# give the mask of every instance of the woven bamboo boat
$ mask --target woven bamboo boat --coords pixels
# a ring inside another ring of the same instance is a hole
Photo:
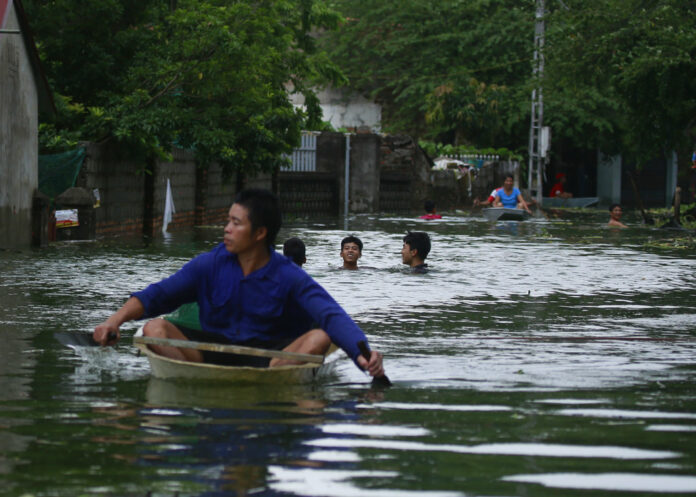
[[[311,382],[323,376],[327,376],[333,371],[340,356],[340,349],[332,343],[321,364],[308,362],[303,364],[282,366],[271,368],[243,367],[191,362],[168,358],[156,353],[145,344],[135,341],[135,337],[142,337],[142,327],[134,334],[134,344],[142,354],[149,360],[152,376],[163,379],[182,379],[221,382],[275,384],[294,384]],[[192,324],[190,317],[192,307],[165,317],[173,322],[183,322],[187,325]]]

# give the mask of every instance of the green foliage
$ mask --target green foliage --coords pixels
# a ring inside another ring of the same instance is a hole
[[[680,224],[685,228],[692,230],[696,230],[696,203],[692,203],[690,204],[680,204]],[[674,216],[674,211],[672,207],[668,208],[661,208],[647,209],[647,213],[654,219],[657,227],[663,226],[671,222]]]
[[[53,122],[42,122],[39,126],[39,148],[42,154],[50,154],[63,152],[75,149],[82,136],[80,130],[80,122],[88,112],[83,105],[74,103],[70,98],[59,94],[54,94],[54,101],[57,112],[57,119]]]
[[[253,2],[222,0],[179,0],[171,10],[170,3],[152,0],[106,1],[93,3],[86,10],[81,0],[55,0],[50,2],[30,1],[27,7],[34,22],[41,53],[54,90],[62,95],[57,119],[42,143],[48,146],[60,137],[78,136],[85,140],[117,139],[144,157],[166,157],[173,143],[193,150],[199,163],[204,166],[213,161],[219,161],[228,174],[237,171],[248,173],[274,170],[283,162],[282,155],[298,144],[302,128],[321,125],[321,110],[309,86],[328,81],[341,83],[341,74],[326,56],[318,50],[309,30],[338,24],[339,17],[318,0],[261,0]],[[311,103],[306,113],[292,108],[286,87],[288,83]]]
[[[41,143],[45,150],[57,150],[79,140],[119,139],[146,157],[166,154],[172,141],[193,149],[202,164],[220,160],[228,171],[272,170],[299,139],[300,129],[326,129],[313,88],[327,84],[346,85],[383,104],[383,130],[409,134],[433,141],[486,148],[505,143],[512,150],[527,149],[531,90],[540,83],[544,94],[544,123],[552,128],[554,140],[576,147],[622,153],[628,161],[643,162],[668,150],[690,148],[696,140],[696,0],[567,0],[547,3],[544,77],[540,82],[531,78],[535,1],[495,0],[259,0],[251,2],[239,0],[106,0],[86,3],[81,0],[25,0],[42,59],[59,103],[58,119],[41,127]],[[286,87],[305,96],[306,111],[295,111],[288,102]]]
[[[590,2],[583,0],[572,0],[565,2],[568,8],[555,8],[548,17],[546,45],[547,62],[544,81],[546,122],[553,127],[555,135],[569,137],[577,144],[599,147],[608,152],[620,152],[640,164],[669,150],[692,145],[696,137],[694,115],[696,111],[696,42],[696,3],[692,0],[661,0],[657,2],[645,2],[641,0],[605,0]]]
[[[491,146],[495,143],[508,142],[518,146],[527,141],[519,139],[528,124],[529,93],[516,90],[529,78],[533,27],[531,6],[510,0],[476,0],[464,2],[449,0],[386,0],[379,2],[364,0],[337,0],[335,5],[347,18],[339,31],[329,34],[323,44],[348,76],[352,87],[377,99],[383,106],[383,129],[432,138],[442,137],[457,143],[475,143],[479,146]]]
[[[406,131],[424,138],[483,147],[505,142],[512,149],[526,148],[528,141],[531,90],[540,84],[544,92],[544,123],[552,128],[554,138],[575,147],[622,153],[627,160],[639,163],[662,155],[665,150],[691,148],[696,140],[696,27],[696,0],[615,0],[547,2],[544,79],[536,82],[532,76],[535,2],[503,0],[382,0],[337,0],[333,3],[347,18],[341,28],[326,39],[324,44],[349,77],[351,86],[383,103],[384,130]]]

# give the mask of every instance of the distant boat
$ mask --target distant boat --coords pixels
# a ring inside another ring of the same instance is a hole
[[[547,207],[558,207],[581,208],[588,207],[598,204],[598,197],[573,197],[569,198],[553,197],[543,197],[542,202],[542,206]]]
[[[530,214],[526,211],[522,209],[499,207],[495,207],[491,208],[486,208],[482,210],[483,215],[490,221],[502,221],[507,220],[518,221],[522,221],[530,217]]]

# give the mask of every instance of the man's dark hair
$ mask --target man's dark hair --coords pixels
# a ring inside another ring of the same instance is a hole
[[[348,243],[353,243],[357,244],[361,252],[363,248],[363,244],[361,240],[357,237],[353,235],[352,235],[345,237],[341,242],[341,250],[342,250],[345,244]]]
[[[514,180],[515,179],[513,174],[506,174],[504,177],[504,179],[510,178]]]
[[[621,207],[621,205],[617,203],[614,203],[610,205],[608,209],[610,213],[611,212],[612,212],[614,208],[619,207]]]
[[[239,192],[235,197],[234,202],[244,207],[248,210],[248,216],[251,224],[252,232],[256,231],[259,227],[265,227],[267,231],[267,235],[266,240],[268,245],[275,246],[275,239],[282,224],[282,220],[279,201],[277,197],[270,191],[262,189],[246,189]]]
[[[435,207],[435,203],[431,200],[426,200],[424,203],[424,208],[427,213],[430,213],[434,211]]]
[[[431,248],[431,243],[429,235],[424,232],[413,232],[409,231],[403,239],[403,243],[408,244],[411,250],[417,250],[417,254],[421,259],[425,260]]]
[[[292,237],[285,241],[283,248],[283,254],[291,258],[295,264],[301,266],[305,262],[306,256],[306,250],[304,242],[300,239],[296,237]]]

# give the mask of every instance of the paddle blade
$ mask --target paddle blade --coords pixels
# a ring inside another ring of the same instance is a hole
[[[377,377],[373,377],[371,385],[374,387],[382,388],[391,387],[392,383],[386,375],[384,375]]]
[[[88,347],[101,346],[93,338],[92,333],[76,332],[69,332],[62,331],[54,333],[54,338],[63,345],[69,347],[82,347],[86,346]],[[110,341],[116,339],[116,334],[112,332],[109,336]]]
[[[84,346],[99,346],[98,342],[95,342],[91,333],[69,332],[60,331],[62,332],[55,332],[54,337],[58,342],[67,347]]]

